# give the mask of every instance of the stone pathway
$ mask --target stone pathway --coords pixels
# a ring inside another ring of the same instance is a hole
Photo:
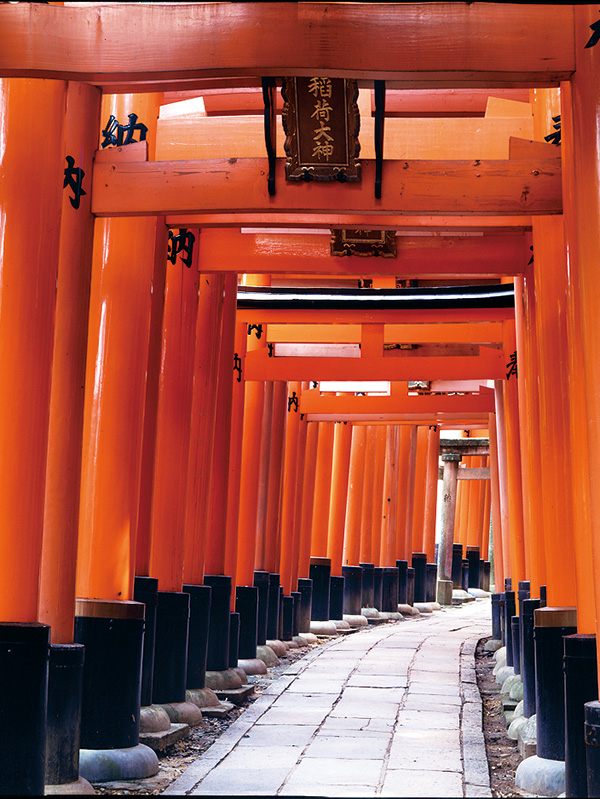
[[[230,795],[358,797],[491,797],[488,767],[482,730],[482,706],[475,675],[474,654],[478,639],[491,635],[490,599],[479,600],[400,622],[370,628],[333,640],[293,665],[280,679],[273,683],[207,751],[164,791],[164,795]]]

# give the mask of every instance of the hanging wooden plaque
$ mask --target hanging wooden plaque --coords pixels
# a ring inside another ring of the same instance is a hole
[[[282,119],[285,134],[286,180],[357,181],[361,179],[361,169],[358,160],[360,149],[358,138],[360,118],[357,102],[358,98],[358,86],[356,81],[339,78],[311,77],[284,78],[282,88],[284,103]]]
[[[330,254],[338,256],[352,255],[365,256],[380,256],[388,258],[393,258],[397,257],[396,236],[394,230],[334,229],[331,231]]]

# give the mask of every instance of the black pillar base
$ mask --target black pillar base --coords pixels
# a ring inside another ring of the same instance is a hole
[[[235,605],[236,611],[239,615],[239,648],[238,657],[241,659],[252,659],[256,658],[258,635],[259,589],[254,586],[236,586],[236,601]]]
[[[344,579],[343,608],[343,613],[351,615],[360,615],[362,607],[362,581],[363,569],[359,566],[342,566],[342,575]]]
[[[586,746],[583,731],[585,724],[585,704],[598,699],[596,636],[591,634],[577,634],[564,637],[565,740],[565,794],[570,797],[587,797]]]
[[[288,594],[288,596],[284,595],[282,601],[282,641],[288,641],[292,640],[293,634],[294,598]]]
[[[501,640],[500,608],[500,594],[496,593],[491,595],[491,607],[492,629],[492,638],[496,640]]]
[[[344,587],[344,579],[342,576],[332,575],[330,579],[330,619],[340,620],[343,619]]]
[[[412,553],[412,566],[415,571],[415,586],[414,601],[419,602],[426,602],[426,569],[427,557],[426,553]]]
[[[306,632],[310,632],[310,626],[312,606],[313,583],[311,578],[298,578],[298,590],[301,596],[300,609],[300,615],[298,625],[300,633]]]
[[[79,778],[79,757],[82,699],[83,668],[85,648],[82,644],[55,644],[50,646],[46,740],[46,753],[45,784],[50,785],[58,785],[76,782]]]
[[[522,602],[520,618],[521,652],[522,667],[521,671],[523,686],[524,716],[528,718],[536,713],[535,665],[534,626],[534,612],[540,605],[540,599],[527,599]]]
[[[186,688],[191,689],[200,689],[205,687],[205,677],[207,662],[208,643],[212,589],[207,585],[194,585],[184,584],[182,590],[190,595],[190,607]]]
[[[459,543],[453,543],[452,550],[451,579],[455,588],[462,588],[462,575],[463,553],[463,545]]]
[[[469,571],[468,588],[480,588],[480,550],[479,546],[466,545],[466,555],[469,565]]]
[[[426,563],[426,602],[436,602],[437,582],[437,565],[434,563]]]
[[[489,593],[491,586],[491,561],[487,560],[483,562],[483,574],[481,588]]]
[[[536,689],[537,755],[542,758],[565,761],[565,714],[563,664],[563,637],[576,633],[576,611],[572,608],[541,608],[534,611],[534,626]]]
[[[280,616],[280,576],[276,573],[269,573],[269,579],[268,614],[267,619],[266,640],[275,640],[279,638]]]
[[[407,602],[410,606],[414,605],[414,593],[415,575],[414,568],[408,566],[407,571]]]
[[[277,639],[283,640],[283,608],[284,588],[280,584],[279,591],[279,623]]]
[[[122,601],[80,600],[76,603],[75,630],[75,642],[85,645],[85,658],[83,672],[81,736],[80,745],[82,749],[104,749],[127,748],[138,746],[139,740],[142,650],[143,646],[145,605],[136,602]]]
[[[154,662],[156,616],[156,610],[158,599],[158,579],[149,577],[136,576],[134,582],[134,601],[145,603],[145,627],[143,648],[141,694],[141,706],[149,706],[152,702],[152,694]]]
[[[530,581],[526,580],[527,581],[519,581],[518,586],[517,596],[519,604],[519,616],[521,611],[521,603],[526,599],[530,599]]]
[[[407,574],[408,562],[405,560],[396,560],[396,566],[398,570],[399,579],[398,588],[398,604],[407,604]]]
[[[398,571],[396,567],[383,567],[382,572],[382,598],[380,610],[384,612],[398,612]]]
[[[331,566],[330,558],[312,558],[311,556],[309,574],[313,583],[311,620],[316,621],[328,621],[330,618],[330,588]]]
[[[514,667],[513,658],[512,631],[511,619],[516,613],[515,592],[511,590],[504,591],[504,631],[506,651],[506,665]]]
[[[584,733],[586,756],[587,786],[587,796],[592,797],[600,797],[600,701],[592,701],[585,704],[584,709],[584,716],[585,720]]]
[[[370,608],[374,608],[374,595],[373,576],[374,564],[370,563],[361,563],[359,564],[363,571],[362,576],[361,607]]]
[[[374,567],[373,576],[374,574],[374,607],[378,610],[382,610],[382,583],[383,567]]]
[[[229,639],[228,669],[236,668],[238,664],[239,643],[240,633],[240,614],[237,612],[230,612]]]
[[[292,622],[292,637],[296,636],[300,633],[301,610],[302,595],[300,591],[297,591],[290,594],[294,601],[294,610]]]
[[[187,671],[190,594],[182,592],[171,592],[159,591],[156,618],[156,633],[153,686],[152,698],[154,704],[164,704],[185,701]]]
[[[266,643],[267,633],[268,606],[269,600],[269,572],[263,571],[254,571],[254,586],[258,588],[258,610],[257,633],[257,645],[263,645]]]
[[[46,723],[50,627],[39,624],[0,623],[0,673],[2,677],[2,690],[0,700],[0,717],[3,723],[2,750],[0,758],[0,787],[3,795],[44,796],[46,736]]]
[[[512,645],[513,657],[513,666],[515,674],[521,674],[520,640],[520,625],[519,616],[511,616]]]
[[[469,561],[465,558],[463,558],[462,563],[462,576],[460,586],[464,591],[468,591],[469,585]]]
[[[211,603],[209,621],[209,629],[206,670],[211,671],[222,671],[227,669],[229,664],[230,603],[231,599],[231,577],[224,575],[206,575],[203,584],[211,587]]]

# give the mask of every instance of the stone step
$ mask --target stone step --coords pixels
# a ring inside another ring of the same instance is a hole
[[[237,688],[221,690],[216,690],[215,692],[220,700],[226,700],[235,704],[238,705],[242,704],[246,699],[254,693],[254,687],[249,684]]]
[[[234,709],[234,703],[227,701],[221,701],[219,705],[216,705],[202,708],[202,712],[203,716],[217,718],[225,718],[230,711]]]
[[[164,752],[166,748],[179,741],[189,737],[190,731],[190,726],[185,723],[171,723],[170,729],[162,731],[139,733],[139,743],[144,744],[152,749],[156,752]]]

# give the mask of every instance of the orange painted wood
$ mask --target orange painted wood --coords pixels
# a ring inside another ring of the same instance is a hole
[[[489,415],[490,475],[492,531],[493,559],[492,564],[494,581],[496,590],[500,591],[504,586],[505,577],[503,551],[503,530],[502,526],[503,518],[501,503],[501,498],[499,474],[499,458],[497,438],[496,413]]]
[[[495,379],[505,374],[505,357],[502,350],[481,347],[479,356],[426,356],[412,355],[409,351],[399,357],[388,356],[353,358],[313,357],[268,357],[267,350],[248,353],[246,360],[246,380],[381,380],[385,381],[450,379],[460,374],[463,379]]]
[[[330,254],[329,236],[293,234],[249,234],[234,230],[208,229],[203,231],[199,241],[200,267],[203,271],[230,271],[233,263],[257,273],[274,274],[293,274],[364,275],[366,266],[364,257],[356,256],[337,257]],[[396,236],[398,255],[395,259],[377,258],[369,259],[369,274],[390,274],[406,276],[434,275],[491,277],[524,273],[530,254],[523,233],[478,236]]]
[[[574,68],[572,6],[444,3],[444,7],[404,4],[401,15],[387,3],[324,6],[320,3],[304,3],[300,13],[290,14],[287,4],[270,2],[251,5],[234,3],[216,7],[199,4],[144,6],[114,3],[99,7],[57,7],[35,4],[3,5],[0,9],[0,76],[59,77],[97,83],[114,82],[124,88],[138,81],[149,81],[165,90],[172,82],[216,76],[312,75],[317,66],[323,74],[371,80],[395,81],[394,88],[445,88],[490,86],[509,87],[555,85],[557,80],[568,78]]]
[[[93,171],[92,212],[99,216],[121,216],[213,212],[309,212],[361,214],[373,212],[374,161],[362,161],[362,182],[347,184],[291,183],[285,181],[284,159],[276,159],[276,196],[269,197],[265,177],[266,159],[248,159],[180,161],[96,164]],[[386,190],[375,206],[378,211],[390,214],[428,214],[439,215],[476,213],[480,215],[553,214],[562,212],[560,158],[549,159],[481,160],[413,160],[387,161],[385,167]]]
[[[37,621],[42,534],[45,511],[44,492],[47,456],[57,279],[64,177],[66,84],[60,80],[44,83],[26,80],[0,81],[0,108],[3,142],[0,158],[0,180],[2,187],[2,235],[0,239],[0,363],[4,377],[0,389],[0,425],[2,444],[0,451],[0,547],[2,570],[2,585],[0,589],[0,618],[6,621],[31,623]],[[55,133],[47,137],[49,126]]]
[[[517,100],[523,102],[529,102],[529,95],[527,90],[519,89],[431,89],[427,91],[409,90],[398,91],[394,90],[386,91],[386,126],[390,117],[412,117],[425,118],[432,117],[436,118],[443,117],[483,117],[486,111],[487,102],[490,96],[497,98]],[[374,98],[371,106],[374,112]]]
[[[343,548],[350,460],[352,433],[352,425],[345,423],[335,423],[332,462],[331,484],[327,542],[327,556],[331,561],[331,575],[341,575],[341,569],[343,561]]]
[[[207,538],[211,493],[210,489],[215,435],[215,426],[217,410],[217,387],[220,365],[220,350],[224,280],[215,280],[213,276],[201,274],[195,337],[195,348],[193,372],[193,391],[188,454],[185,525],[185,556],[183,576],[186,584],[198,585],[202,583],[205,572],[205,561],[213,555],[214,537]]]
[[[427,481],[427,459],[428,427],[422,425],[417,427],[417,444],[415,464],[415,481],[414,504],[412,534],[412,552],[425,552],[424,541],[425,497]]]
[[[537,337],[539,348],[540,412],[540,439],[544,478],[542,485],[545,553],[548,603],[554,606],[577,606],[576,548],[573,523],[573,493],[565,488],[565,476],[570,475],[572,459],[568,400],[567,301],[567,269],[562,220],[557,225],[550,219],[534,224],[533,237],[535,257],[534,271],[537,317]]]
[[[224,573],[232,577],[232,582],[236,583],[238,553],[239,528],[238,523],[240,504],[241,463],[245,404],[245,384],[243,380],[238,381],[237,373],[233,381],[230,444],[226,510],[225,545],[225,554]],[[247,332],[247,325],[238,321],[236,316],[234,344],[234,353],[237,353],[243,364],[248,339]],[[232,609],[234,602],[234,590],[232,596]]]
[[[414,502],[414,470],[416,450],[416,425],[403,425],[401,428],[398,459],[399,463],[398,478],[399,485],[398,534],[398,546],[397,557],[408,560],[410,565],[412,554],[412,526]]]
[[[497,159],[509,157],[509,138],[514,137],[526,140],[533,137],[533,122],[528,102],[529,118],[519,116],[483,119],[458,119],[438,118],[416,119],[397,119],[386,117],[383,159]],[[265,153],[263,108],[259,114],[255,111],[253,116],[208,117],[198,112],[160,119],[159,128],[157,159],[164,161],[210,158],[262,158]],[[374,137],[374,118],[361,114],[360,127],[361,160],[375,158]],[[285,157],[284,145],[285,133],[278,117],[276,152],[279,157]],[[557,157],[555,153],[541,157]]]
[[[563,192],[567,204],[564,218],[565,232],[565,242],[569,255],[569,270],[567,282],[567,328],[569,340],[568,353],[569,361],[568,365],[570,396],[569,408],[572,449],[571,465],[572,473],[574,523],[577,533],[575,541],[578,589],[578,631],[595,634],[598,600],[592,603],[589,598],[597,593],[597,581],[596,556],[590,504],[589,453],[586,400],[585,393],[580,390],[580,376],[584,374],[580,285],[579,281],[580,267],[578,252],[578,219],[574,211],[575,192],[577,187],[574,154],[574,141],[572,87],[571,83],[561,86],[561,122],[564,118],[564,149],[565,173],[563,181]]]
[[[380,555],[380,551],[382,536],[382,501],[384,489],[384,480],[386,453],[387,425],[381,425],[376,428],[375,464],[373,486],[373,513],[371,525],[371,557],[372,561],[376,567],[381,565]]]
[[[343,565],[358,566],[360,561],[361,527],[364,484],[366,446],[368,430],[367,426],[353,426],[351,448],[346,510],[344,536],[343,557]]]
[[[303,394],[301,405],[301,412],[312,414],[378,414],[383,417],[389,414],[447,413],[456,412],[480,414],[494,411],[494,401],[493,392],[486,392],[481,394],[417,396],[351,396],[343,397],[327,394],[319,394],[319,389],[311,389]]]
[[[490,322],[486,323],[421,325],[399,324],[384,324],[384,342],[389,343],[415,343],[466,342],[489,343],[502,341],[502,324]],[[268,329],[267,338],[270,342],[311,343],[358,343],[361,339],[361,330],[359,325],[333,325],[317,324],[295,325],[291,324],[285,325],[271,324]]]
[[[164,238],[164,225],[159,232],[155,218],[142,218],[135,220],[97,220],[95,225],[87,355],[82,466],[82,486],[79,527],[79,552],[77,574],[77,595],[83,598],[130,600],[133,588],[141,468],[142,440],[151,309],[151,294],[156,248]],[[161,94],[131,95],[104,96],[100,119],[107,119],[110,113],[122,119],[135,112],[148,128],[149,153],[152,158],[155,136],[155,125]]]
[[[330,497],[332,474],[332,462],[335,424],[329,422],[319,423],[317,451],[317,460],[315,474],[315,488],[311,535],[311,544],[310,551],[311,557],[328,557],[327,553]]]
[[[413,324],[462,323],[465,322],[495,322],[514,318],[514,308],[430,309],[408,309],[380,311],[376,310],[328,310],[324,309],[298,310],[290,308],[278,310],[258,309],[239,309],[238,318],[249,323],[305,324],[309,323],[346,324],[381,323],[398,324],[402,323]]]
[[[273,410],[273,382],[266,382],[264,389],[264,403],[261,442],[261,448],[260,467],[258,483],[257,526],[255,558],[255,569],[260,570],[265,570],[266,554],[266,537],[268,506],[268,490],[271,452],[271,441]]]
[[[301,553],[307,552],[310,561],[309,547],[306,536],[302,536],[302,507],[304,472],[308,426],[307,418],[301,416],[298,434],[297,457],[295,496],[294,536],[293,541],[291,565],[291,585],[293,591],[297,591],[299,577],[304,575],[300,573],[300,563]]]
[[[71,192],[63,191],[62,201],[54,341],[44,508],[43,539],[40,569],[38,621],[50,625],[52,643],[72,643],[75,607],[75,586],[79,508],[86,348],[94,221],[90,213],[90,193],[80,198],[80,207],[75,210],[70,200]],[[71,83],[67,86],[65,126],[66,130],[65,153],[77,158],[77,163],[89,176],[100,117],[100,91],[91,86]]]
[[[423,549],[427,554],[429,563],[435,563],[435,545],[436,531],[438,478],[440,428],[436,425],[428,425],[426,462],[427,466],[426,476],[425,507],[424,520]]]
[[[528,140],[511,136],[509,140],[509,158],[513,159],[552,158],[556,153],[556,145],[547,142],[541,141]],[[547,130],[552,131],[553,127],[550,125]]]
[[[266,524],[266,548],[265,569],[271,573],[279,573],[280,567],[281,530],[280,522],[283,460],[285,445],[285,433],[287,418],[287,405],[288,399],[287,382],[275,381],[273,393],[273,414],[270,446],[268,496],[268,506]]]
[[[392,567],[396,565],[399,533],[399,485],[398,481],[399,465],[399,451],[400,429],[397,425],[389,425],[387,429],[386,454],[384,477],[383,520],[381,533],[380,554],[380,565],[386,567]]]
[[[485,484],[485,494],[482,524],[482,529],[481,558],[484,560],[489,560],[489,546],[490,532],[491,510],[491,487],[489,479]]]
[[[361,517],[359,563],[372,563],[372,523],[375,488],[374,483],[376,463],[377,432],[374,426],[366,425],[366,439],[363,484],[363,493],[361,507]],[[356,430],[360,425],[355,425]]]
[[[207,574],[217,575],[230,574],[226,569],[227,521],[227,507],[232,425],[232,409],[234,374],[232,366],[235,338],[235,324],[237,281],[237,274],[224,275],[223,296],[221,318],[221,339],[218,348],[218,367],[216,409],[210,478],[210,490],[206,537],[207,543],[204,568]],[[207,320],[210,324],[210,311]]]
[[[382,213],[346,214],[332,212],[326,215],[306,211],[301,214],[291,213],[259,213],[239,211],[233,213],[220,213],[203,212],[195,214],[181,213],[167,215],[167,224],[172,227],[194,227],[211,228],[215,227],[238,228],[279,229],[312,228],[329,230],[333,227],[341,228],[353,226],[374,229],[425,230],[435,232],[460,232],[464,231],[499,232],[513,232],[517,230],[526,230],[531,227],[531,217],[527,215],[474,215],[470,214],[454,215],[391,215]]]
[[[287,413],[287,417],[281,505],[281,518],[280,577],[285,596],[289,596],[296,587],[292,581],[294,544],[298,534],[296,526],[296,508],[298,456],[298,445],[300,422],[300,413],[292,407]],[[292,397],[294,392],[299,396],[300,390],[300,382],[289,382],[288,387],[288,398]]]
[[[189,459],[193,384],[194,380],[196,323],[200,275],[179,261],[175,265],[167,263],[162,333],[162,345],[159,381],[154,475],[152,496],[150,574],[158,579],[159,591],[182,591],[185,544],[186,496],[188,485],[188,472],[185,466]],[[198,347],[204,347],[204,341],[198,340]]]
[[[260,381],[252,381],[246,380],[245,385],[243,440],[242,447],[239,501],[238,536],[238,550],[236,574],[236,585],[252,586],[254,577],[254,560],[256,541],[257,507],[258,497],[258,476],[260,461],[260,453],[262,418],[264,403],[264,383]]]
[[[135,575],[150,576],[151,520],[155,459],[157,414],[162,344],[162,332],[166,277],[167,229],[159,224],[157,228],[152,282],[150,324],[148,344],[148,362],[147,366],[143,428],[142,455],[138,510],[135,559]]]
[[[318,436],[319,426],[317,422],[307,422],[307,429],[302,488],[300,535],[300,547],[298,571],[298,577],[305,578],[309,577],[311,538],[311,534],[314,502]]]

